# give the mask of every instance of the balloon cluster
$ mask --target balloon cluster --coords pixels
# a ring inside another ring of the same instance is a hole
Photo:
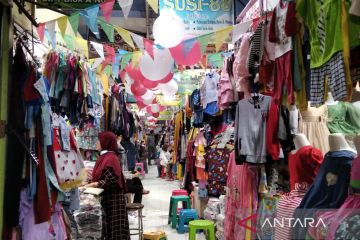
[[[131,63],[125,67],[125,73],[121,73],[125,82],[125,88],[128,93],[134,95],[140,108],[146,108],[147,112],[156,118],[160,116],[160,111],[164,111],[163,107],[156,103],[154,91],[159,91],[165,96],[172,97],[178,92],[178,84],[173,78],[173,70],[175,63],[179,65],[185,65],[189,66],[198,63],[201,59],[200,43],[193,36],[185,36],[185,26],[182,19],[172,10],[168,9],[161,12],[161,15],[154,21],[153,31],[155,43],[150,52],[148,49],[140,59],[138,67]]]

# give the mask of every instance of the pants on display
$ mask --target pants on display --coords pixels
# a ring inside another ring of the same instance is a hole
[[[293,104],[295,100],[294,93],[293,85],[292,70],[291,64],[292,62],[292,55],[291,50],[275,60],[275,68],[274,89],[273,98],[276,102],[277,103],[281,102],[281,100],[283,92],[283,88],[286,87],[288,98],[288,103]]]
[[[136,177],[132,179],[127,179],[126,181],[128,192],[129,193],[133,193],[134,195],[134,203],[141,203],[142,201],[143,190],[143,186],[141,180],[137,177]]]

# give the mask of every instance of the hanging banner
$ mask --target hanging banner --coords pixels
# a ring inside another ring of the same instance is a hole
[[[169,8],[174,10],[178,16],[182,18],[186,26],[186,33],[192,35],[198,36],[206,33],[213,32],[220,29],[233,25],[234,21],[233,13],[234,9],[232,0],[201,0],[197,1],[173,0],[159,0],[160,15],[163,9]]]

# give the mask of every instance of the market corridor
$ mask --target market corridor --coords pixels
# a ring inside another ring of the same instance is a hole
[[[150,231],[161,230],[166,232],[168,240],[184,240],[188,239],[188,234],[178,234],[176,230],[171,228],[171,226],[167,224],[168,215],[169,201],[172,191],[172,190],[179,189],[179,181],[166,181],[165,179],[157,178],[157,171],[156,166],[149,167],[149,172],[146,176],[142,181],[145,189],[150,190],[150,194],[143,196],[144,212],[145,218],[143,219],[144,227],[144,231]],[[205,238],[203,234],[197,236],[197,239],[201,240]],[[131,239],[136,239],[139,237],[136,236]]]

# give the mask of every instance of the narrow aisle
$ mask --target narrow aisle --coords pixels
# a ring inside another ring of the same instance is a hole
[[[172,191],[179,188],[179,181],[166,181],[165,179],[157,178],[157,170],[156,166],[149,167],[149,172],[146,176],[142,181],[145,189],[150,190],[150,194],[143,196],[144,212],[145,218],[143,219],[145,231],[152,231],[161,230],[166,232],[168,240],[188,240],[188,233],[182,234],[178,234],[176,230],[171,228],[171,226],[167,224],[168,218],[168,213],[169,203]],[[199,240],[205,239],[202,233],[196,238]]]

